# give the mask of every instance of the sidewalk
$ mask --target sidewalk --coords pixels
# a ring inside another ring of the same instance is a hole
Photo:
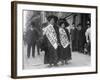
[[[42,53],[39,55],[37,53],[35,49],[36,55],[35,53],[35,58],[30,57],[29,60],[26,55],[27,53],[25,52],[27,52],[25,48],[24,51],[24,57],[23,61],[24,63],[23,68],[26,69],[32,69],[37,68],[35,69],[40,68],[47,68],[47,66],[48,65],[44,64],[44,52],[40,52]],[[58,67],[78,67],[85,66],[89,66],[91,62],[91,56],[82,54],[83,53],[76,52],[72,52],[72,60],[68,63],[70,64],[62,65],[61,66],[60,62]]]

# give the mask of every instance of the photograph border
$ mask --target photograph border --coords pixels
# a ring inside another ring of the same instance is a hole
[[[63,4],[53,3],[48,3],[34,2],[19,1],[12,1],[11,4],[11,77],[16,79],[21,78],[30,78],[35,77],[33,78],[38,77],[43,77],[58,76],[62,76],[71,75],[75,75],[90,74],[94,74],[98,73],[98,66],[97,68],[98,64],[98,58],[97,60],[98,52],[97,54],[98,46],[97,48],[98,44],[97,46],[98,42],[98,31],[97,33],[98,29],[98,16],[97,18],[98,14],[98,7],[96,6],[82,5],[67,4]],[[70,73],[56,74],[44,75],[40,75],[26,76],[17,76],[17,41],[18,43],[17,38],[17,4],[26,4],[31,5],[29,4],[40,5],[53,6],[68,7],[74,7],[81,8],[79,7],[84,8],[92,8],[96,9],[96,71],[92,72],[86,72],[74,73]]]

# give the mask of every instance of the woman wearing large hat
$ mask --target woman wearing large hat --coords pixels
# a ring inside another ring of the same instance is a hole
[[[59,19],[58,23],[59,25],[59,32],[60,44],[58,48],[59,48],[58,51],[58,58],[62,63],[63,64],[67,64],[68,60],[72,59],[71,58],[71,54],[70,41],[70,36],[68,30],[65,28],[69,26],[68,21],[67,23],[66,19]]]
[[[48,23],[48,24],[44,29],[43,27],[44,39],[43,41],[44,45],[43,43],[44,47],[43,48],[45,52],[44,58],[44,62],[45,64],[49,64],[50,66],[54,66],[52,65],[57,66],[57,62],[58,58],[57,54],[58,42],[58,31],[57,22],[58,18],[56,16],[52,15],[51,15],[47,17]]]

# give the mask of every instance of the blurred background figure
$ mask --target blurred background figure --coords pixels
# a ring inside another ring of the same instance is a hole
[[[84,37],[84,33],[82,29],[82,25],[80,24],[78,24],[76,28],[76,51],[77,51],[81,53],[83,53],[84,47],[84,41],[85,43]]]
[[[75,51],[75,36],[76,38],[75,33],[75,28],[76,30],[74,22],[71,27],[70,31],[71,43],[71,47],[72,51]]]
[[[85,33],[86,39],[86,50],[89,55],[91,55],[91,27],[89,22],[87,25],[87,27],[88,27]]]
[[[37,29],[34,27],[36,26],[34,22],[31,22],[30,28],[29,26],[26,32],[26,36],[25,34],[26,38],[27,48],[27,57],[29,58],[30,57],[31,49],[32,47],[32,57],[35,57],[35,48],[36,42],[39,38],[39,33]]]

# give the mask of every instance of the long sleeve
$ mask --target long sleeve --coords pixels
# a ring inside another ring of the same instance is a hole
[[[65,29],[65,30],[67,34],[69,42],[70,40],[70,34],[68,30],[69,29]]]
[[[59,29],[57,25],[54,26],[57,36],[57,42],[59,45],[60,41],[59,34]]]

